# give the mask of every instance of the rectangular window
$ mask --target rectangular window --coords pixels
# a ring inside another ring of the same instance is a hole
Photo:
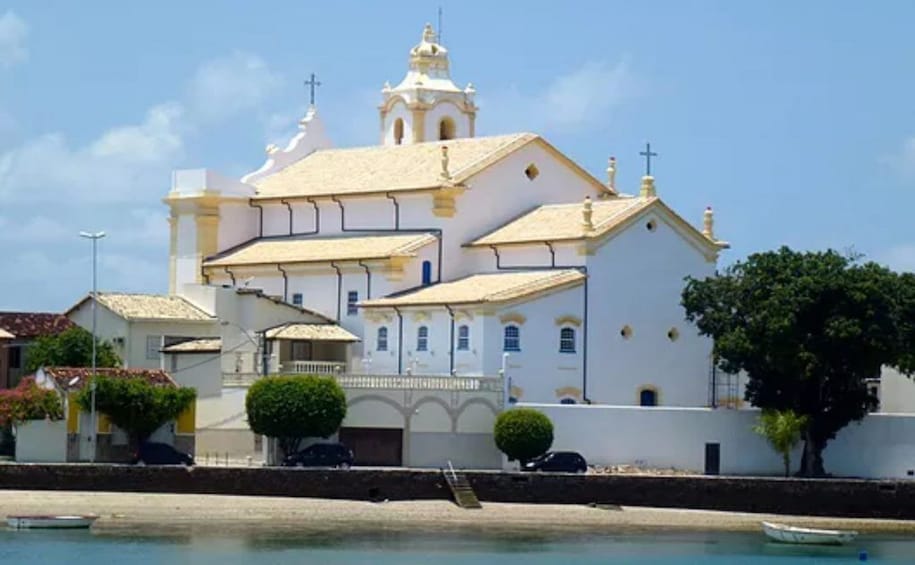
[[[503,351],[510,352],[521,352],[520,343],[520,329],[516,326],[506,326],[504,330]]]
[[[303,304],[303,297],[302,293],[294,293],[292,296],[292,304],[296,306],[302,306]]]
[[[422,326],[418,328],[417,339],[417,345],[416,350],[419,351],[423,351],[423,352],[428,350],[428,326]]]
[[[469,349],[469,326],[463,325],[458,328],[458,335],[457,350],[465,351]]]
[[[17,346],[13,346],[9,348],[9,365],[11,369],[22,369],[22,348]]]
[[[388,351],[388,331],[387,327],[380,327],[377,332],[377,351]]]
[[[560,353],[576,353],[575,330],[571,328],[563,328],[560,333]]]
[[[161,346],[161,336],[147,336],[146,341],[146,359],[151,360],[155,360],[159,359],[160,355],[159,351]]]
[[[356,305],[358,301],[358,291],[349,291],[347,295],[347,315],[352,316],[358,314],[358,309]]]

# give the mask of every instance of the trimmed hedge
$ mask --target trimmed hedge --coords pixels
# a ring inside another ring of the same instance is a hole
[[[511,460],[527,461],[544,453],[551,447],[553,440],[553,425],[550,419],[543,413],[530,408],[515,408],[499,414],[494,427],[495,442],[498,448]]]

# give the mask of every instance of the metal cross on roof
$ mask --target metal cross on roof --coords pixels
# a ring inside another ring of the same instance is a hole
[[[304,83],[305,85],[310,87],[310,104],[313,106],[315,103],[315,90],[317,86],[321,86],[322,83],[316,80],[316,76],[315,73],[310,73],[310,80],[306,80]]]
[[[646,157],[646,176],[651,176],[651,157],[659,155],[656,153],[651,151],[650,143],[646,143],[646,147],[645,151],[638,153],[642,156]]]

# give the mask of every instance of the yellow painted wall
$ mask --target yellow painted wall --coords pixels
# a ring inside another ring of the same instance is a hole
[[[195,434],[196,425],[196,412],[195,414],[196,403],[193,403],[183,412],[179,416],[177,420],[176,433],[181,434]]]
[[[78,433],[79,415],[80,412],[75,393],[69,393],[67,400],[67,433]]]
[[[97,433],[111,433],[112,428],[112,424],[110,420],[106,415],[101,413],[97,413]]]

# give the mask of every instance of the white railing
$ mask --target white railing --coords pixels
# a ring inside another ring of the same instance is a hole
[[[319,373],[312,370],[302,370],[301,374],[324,374],[334,376],[340,385],[345,389],[406,390],[488,392],[503,392],[503,380],[498,377],[469,377],[438,375],[387,375],[353,374],[338,372],[331,372]],[[223,373],[223,386],[249,386],[262,376],[257,373]],[[336,365],[345,365],[341,363]]]
[[[381,375],[359,374],[343,374],[336,377],[344,389],[378,389],[467,391],[499,392],[503,390],[502,380],[497,377],[466,377],[438,375]]]
[[[333,361],[290,361],[282,364],[284,373],[293,374],[337,375],[346,372],[346,363]]]

